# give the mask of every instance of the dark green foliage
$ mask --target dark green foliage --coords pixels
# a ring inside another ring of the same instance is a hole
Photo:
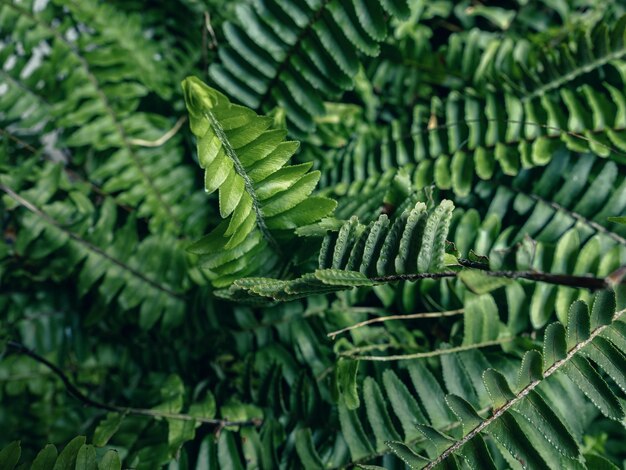
[[[116,451],[110,450],[98,457],[94,446],[86,443],[86,438],[80,435],[67,444],[59,454],[55,446],[50,444],[41,450],[31,462],[20,462],[21,449],[18,441],[13,442],[0,451],[0,467],[4,470],[11,470],[25,466],[34,470],[71,470],[76,469],[118,470],[122,469],[120,458]]]
[[[626,8],[622,2],[522,0],[498,2],[398,0],[177,0],[165,2],[70,0],[0,0],[0,468],[101,469],[389,469],[622,468],[626,461],[624,419],[626,384],[626,168]]]
[[[256,0],[247,4],[240,4],[237,9],[238,24],[227,22],[223,30],[229,45],[219,49],[220,63],[211,64],[210,75],[224,90],[249,107],[263,108],[276,102],[285,109],[287,120],[302,132],[309,132],[315,129],[313,118],[324,113],[323,98],[338,98],[342,92],[355,86],[353,78],[359,70],[359,53],[375,57],[380,51],[379,42],[386,38],[388,29],[386,14],[407,18],[411,12],[406,0],[343,1],[335,0]]]

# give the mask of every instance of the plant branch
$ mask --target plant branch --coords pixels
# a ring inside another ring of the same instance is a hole
[[[458,315],[463,313],[465,309],[457,309],[443,312],[431,312],[419,313],[404,315],[393,315],[375,318],[366,320],[345,328],[328,333],[327,336],[334,340],[337,335],[365,326],[376,323],[394,320],[404,320],[426,318],[435,318]]]
[[[155,140],[133,139],[128,140],[129,144],[137,146],[146,147],[158,147],[164,144],[177,134],[177,133],[185,122],[187,121],[187,116],[181,116],[177,121],[173,127],[159,138]]]
[[[450,278],[458,276],[458,272],[454,271],[443,271],[432,273],[428,272],[426,273],[404,274],[398,274],[385,276],[381,276],[370,278],[371,281],[383,283],[389,282],[400,281],[414,281],[424,279],[433,279]]]
[[[524,279],[532,281],[578,288],[584,288],[592,290],[598,290],[611,287],[611,282],[606,278],[600,278],[589,276],[574,275],[555,273],[547,273],[536,271],[490,271],[485,269],[486,265],[479,263],[469,262],[465,260],[459,260],[461,265],[468,268],[479,269],[489,276],[513,279]],[[445,271],[434,273],[424,273],[393,275],[370,278],[375,282],[391,282],[403,280],[410,281],[425,279],[453,278],[458,276],[459,271]]]
[[[192,421],[204,424],[216,425],[220,429],[227,426],[257,426],[261,424],[261,420],[257,419],[252,419],[244,421],[231,421],[218,419],[199,417],[187,414],[173,413],[165,412],[151,409],[127,407],[121,406],[114,404],[100,402],[89,397],[80,391],[72,382],[62,369],[45,358],[31,350],[21,343],[14,341],[8,341],[7,346],[16,352],[27,356],[51,370],[62,382],[68,394],[84,404],[90,407],[107,411],[133,415],[146,416],[154,418],[162,418],[186,421]]]
[[[203,31],[208,32],[211,38],[211,42],[207,46],[212,50],[217,49],[219,45],[218,42],[217,37],[215,33],[211,23],[211,19],[209,11],[204,11],[204,22]],[[208,63],[205,67],[205,69],[208,67]]]
[[[417,353],[402,355],[378,356],[363,356],[352,354],[356,351],[357,352],[363,351],[363,349],[356,349],[339,353],[340,356],[347,357],[355,360],[374,361],[383,362],[401,360],[406,360],[426,358],[440,356],[448,354],[498,345],[512,341],[514,337],[507,337],[496,340],[449,348]],[[392,345],[371,345],[374,346],[389,347]]]

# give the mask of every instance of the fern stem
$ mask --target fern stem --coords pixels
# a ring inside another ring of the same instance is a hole
[[[623,47],[615,51],[611,51],[602,56],[567,73],[549,82],[542,85],[528,94],[522,97],[522,101],[529,101],[536,97],[543,95],[547,92],[563,86],[564,84],[574,80],[580,76],[604,66],[610,62],[622,58],[626,53],[626,47]]]
[[[78,235],[66,229],[56,220],[27,200],[22,197],[6,185],[0,183],[0,189],[19,204],[45,221],[63,232],[72,240],[84,246],[85,248],[121,268],[148,285],[173,297],[179,299],[183,299],[182,294],[178,293],[163,285],[147,277],[143,274],[125,263],[113,257],[100,248],[85,240]]]
[[[362,464],[366,462],[370,461],[375,458],[390,454],[384,451],[382,452],[378,452],[371,454],[366,457],[361,458],[352,462],[352,464]],[[457,421],[437,429],[439,432],[446,433],[458,428],[463,424],[459,421]],[[423,435],[407,442],[406,444],[414,446],[420,446],[425,443],[431,442]],[[490,411],[490,408],[483,408],[479,410],[476,412],[481,416]],[[328,470],[336,470],[340,468],[343,469],[347,467],[332,467]]]
[[[440,312],[428,312],[403,315],[393,315],[375,318],[366,320],[350,326],[327,334],[327,336],[334,340],[337,335],[365,326],[376,323],[394,320],[404,320],[426,318],[437,318],[462,314],[465,310],[461,308],[461,309],[452,310]]]
[[[598,290],[610,287],[606,279],[587,276],[582,276],[563,274],[556,274],[531,271],[486,271],[486,274],[495,277],[502,277],[512,279],[523,279],[550,284],[579,288],[584,288],[592,290]]]
[[[610,287],[609,281],[605,278],[599,278],[588,276],[548,273],[536,271],[490,271],[478,266],[485,266],[477,263],[467,264],[466,261],[458,260],[462,266],[480,269],[486,274],[493,277],[500,277],[512,279],[524,279],[532,281],[564,286],[597,290]],[[372,281],[384,283],[404,280],[405,281],[413,281],[425,279],[453,278],[458,276],[459,271],[444,271],[436,273],[424,273],[393,275],[370,278]]]
[[[0,134],[5,136],[10,140],[24,148],[30,152],[34,154],[36,154],[41,150],[39,150],[32,146],[28,143],[8,132],[6,129],[0,128]]]
[[[428,464],[423,470],[428,470],[434,468],[463,446],[506,412],[526,396],[544,380],[548,378],[574,357],[578,352],[590,343],[607,328],[613,324],[603,325],[592,331],[587,339],[579,343],[569,351],[564,358],[556,362],[544,372],[542,379],[533,381],[516,394],[516,396],[501,407],[495,410],[492,416],[483,421],[462,438],[449,447],[435,459]],[[617,312],[613,317],[613,322],[617,321],[621,315],[625,313],[626,309]]]
[[[42,364],[52,371],[62,382],[66,389],[67,393],[87,406],[94,408],[117,413],[151,417],[157,419],[164,418],[185,421],[191,421],[206,424],[216,425],[220,429],[227,426],[258,426],[262,423],[260,419],[254,419],[243,421],[232,421],[200,417],[187,414],[165,412],[153,409],[137,408],[120,406],[115,404],[104,403],[93,399],[81,392],[72,382],[62,369],[17,341],[8,341],[7,346],[16,352],[25,355]]]
[[[459,272],[453,271],[443,271],[434,273],[428,272],[424,273],[406,274],[398,274],[385,276],[381,276],[370,278],[371,281],[383,283],[399,281],[413,281],[425,279],[431,279],[452,278],[457,276]]]
[[[626,152],[623,151],[613,146],[578,133],[555,126],[529,121],[510,119],[482,118],[480,119],[465,119],[449,122],[428,127],[409,132],[397,137],[388,139],[391,142],[397,142],[411,137],[449,129],[460,125],[467,124],[485,122],[516,124],[527,126],[534,126],[545,130],[558,132],[558,134],[548,134],[540,136],[550,139],[555,139],[559,138],[564,134],[577,139],[600,146],[622,157],[626,157]],[[625,131],[626,127],[607,127],[599,129],[588,129],[589,134],[601,134],[609,130],[617,132]],[[531,141],[536,139],[517,139],[504,142],[500,142],[508,145],[516,145],[523,141]],[[484,149],[494,149],[497,143],[484,145]],[[460,147],[451,152],[452,153],[461,149]]]
[[[354,352],[360,352],[365,350],[362,348],[356,348],[352,350],[339,353],[339,356],[348,357],[354,360],[374,361],[383,362],[405,360],[419,359],[440,356],[453,353],[471,350],[502,344],[512,341],[513,337],[500,338],[501,339],[468,345],[417,353],[402,355],[378,356],[365,356],[355,355]],[[382,344],[380,345],[373,345],[387,348],[395,346],[390,344]]]
[[[528,194],[527,196],[536,201],[546,204],[556,211],[565,213],[574,219],[589,227],[597,232],[602,233],[613,240],[622,245],[626,245],[626,238],[623,237],[611,231],[598,223],[588,219],[582,215],[555,202],[547,200],[535,194]],[[512,187],[507,188],[518,194],[526,194]]]
[[[164,144],[177,134],[181,127],[187,120],[187,116],[181,116],[177,121],[173,127],[165,133],[159,138],[155,140],[133,139],[129,139],[129,143],[132,145],[144,147],[158,147]]]

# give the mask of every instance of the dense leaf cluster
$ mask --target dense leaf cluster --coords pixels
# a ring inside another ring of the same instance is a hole
[[[0,411],[0,468],[207,469],[471,468],[475,469],[620,468],[625,464],[626,348],[626,5],[617,0],[510,0],[499,2],[396,0],[177,0],[165,2],[73,0],[0,0]]]

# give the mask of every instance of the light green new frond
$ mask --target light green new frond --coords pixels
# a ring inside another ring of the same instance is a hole
[[[309,171],[312,164],[286,165],[298,147],[298,142],[285,141],[286,131],[269,129],[272,119],[259,116],[252,110],[232,103],[221,93],[209,87],[193,76],[182,83],[190,119],[191,130],[197,138],[199,164],[205,171],[205,189],[208,194],[218,191],[220,215],[224,220],[213,232],[190,247],[190,251],[201,256],[201,264],[208,269],[215,285],[223,287],[240,277],[248,276],[258,271],[267,272],[275,265],[279,247],[274,235],[292,231],[298,227],[314,223],[331,212],[336,204],[333,200],[311,195],[319,179],[320,171]]]

